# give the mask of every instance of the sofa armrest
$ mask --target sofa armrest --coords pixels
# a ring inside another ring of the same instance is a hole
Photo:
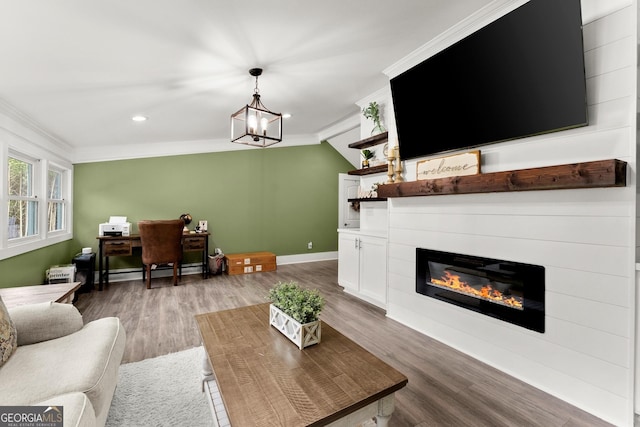
[[[68,335],[77,331],[83,327],[83,321],[82,316],[76,308],[71,304],[66,304],[50,302],[31,304],[19,306],[8,309],[9,314],[16,328],[17,334],[17,346],[32,344],[57,338]]]

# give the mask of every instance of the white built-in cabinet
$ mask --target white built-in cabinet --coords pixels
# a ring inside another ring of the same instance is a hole
[[[386,309],[387,301],[387,242],[388,216],[386,200],[377,198],[360,199],[351,197],[347,201],[347,208],[359,212],[359,228],[339,228],[338,251],[338,284],[343,287],[344,291],[379,307]],[[383,183],[386,178],[387,165],[382,165],[348,172],[352,176],[359,177],[360,181],[359,186],[366,189],[370,188],[373,182]],[[387,132],[364,139],[349,145],[350,148],[361,149],[376,146],[387,142]]]
[[[382,308],[386,308],[387,280],[387,239],[378,235],[372,235],[357,231],[339,230],[338,254],[338,283],[344,287],[344,291]]]
[[[361,140],[348,144],[349,148],[359,150],[368,149],[376,153],[369,167],[348,171],[348,176],[359,180],[355,188],[356,194],[351,193],[344,202],[345,191],[341,190],[341,202],[348,213],[358,217],[357,228],[351,228],[349,221],[341,221],[338,230],[338,284],[343,287],[344,291],[383,309],[387,309],[388,221],[387,199],[364,195],[376,185],[385,183],[387,179],[386,149],[389,141],[389,131],[370,136],[373,122],[361,116]],[[358,103],[359,108],[363,109],[372,101],[376,101],[382,108],[382,117],[391,118],[391,96],[388,86]],[[359,193],[358,187],[363,191]]]

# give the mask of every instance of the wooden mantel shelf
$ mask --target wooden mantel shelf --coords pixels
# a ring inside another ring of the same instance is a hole
[[[380,185],[377,190],[378,197],[401,197],[502,192],[548,190],[595,188],[610,187],[626,187],[626,172],[627,162],[615,159],[596,161],[508,171],[426,180],[422,180]]]

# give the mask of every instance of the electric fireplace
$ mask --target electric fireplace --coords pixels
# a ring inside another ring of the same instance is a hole
[[[416,289],[418,293],[542,333],[545,328],[545,269],[541,266],[495,259],[417,248],[416,253]]]

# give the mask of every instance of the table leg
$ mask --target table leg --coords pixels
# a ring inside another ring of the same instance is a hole
[[[203,279],[206,279],[208,276],[208,256],[209,240],[209,236],[205,236],[205,249],[202,256],[202,267]]]
[[[202,392],[204,392],[204,388],[205,382],[214,379],[213,371],[209,362],[206,350],[203,345],[202,350],[203,348],[202,369],[202,381],[201,385],[202,389]]]
[[[105,281],[105,286],[108,286],[109,284],[109,258],[107,255],[105,258],[105,277],[104,275]]]
[[[98,286],[99,291],[103,291],[103,243],[101,239],[99,242],[99,288]]]
[[[395,408],[394,403],[394,394],[389,394],[391,395],[386,396],[378,401],[378,413],[376,416],[376,427],[387,427],[390,419]]]

